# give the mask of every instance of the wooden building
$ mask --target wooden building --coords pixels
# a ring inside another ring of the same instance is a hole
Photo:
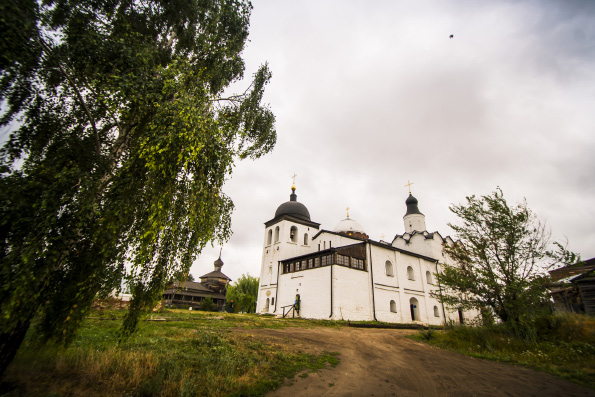
[[[192,282],[188,281],[182,282],[177,281],[173,283],[164,291],[162,303],[164,307],[190,307],[194,309],[200,309],[205,298],[210,297],[215,305],[218,311],[224,310],[226,298],[227,287],[231,279],[221,272],[221,268],[224,264],[220,257],[214,263],[214,271],[208,273],[200,277],[200,282]]]
[[[555,310],[560,311],[591,314],[595,316],[595,257],[573,265],[553,270],[549,272],[553,282],[549,284],[550,294],[554,301]]]

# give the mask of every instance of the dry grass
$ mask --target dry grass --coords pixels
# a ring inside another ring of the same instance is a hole
[[[595,317],[575,314],[545,316],[536,319],[529,329],[527,338],[520,338],[503,325],[484,327],[457,327],[441,332],[424,331],[414,338],[434,345],[477,357],[523,365],[559,376],[588,387],[595,388]]]
[[[113,312],[104,314],[109,320],[90,319],[86,320],[75,342],[68,348],[47,345],[41,346],[31,336],[7,372],[4,386],[12,386],[14,395],[49,395],[53,393],[62,396],[160,395],[164,396],[197,395],[217,396],[230,395],[261,395],[281,384],[282,380],[304,370],[312,371],[338,361],[332,354],[306,354],[297,346],[268,343],[256,337],[232,332],[236,325],[259,327],[269,324],[280,325],[265,318],[237,315],[214,316],[207,314],[172,311],[158,314],[170,321],[145,323],[138,334],[125,343],[117,344],[121,313]],[[310,326],[307,322],[287,324]]]

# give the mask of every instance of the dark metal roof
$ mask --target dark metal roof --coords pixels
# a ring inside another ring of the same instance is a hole
[[[290,196],[290,201],[284,203],[280,205],[277,209],[275,214],[275,218],[285,214],[293,216],[304,220],[311,221],[310,215],[308,209],[301,203],[297,202],[297,196],[295,193],[295,187],[292,188],[292,193]]]
[[[281,215],[276,217],[266,222],[265,223],[265,227],[268,227],[282,220],[287,220],[296,223],[300,224],[317,229],[319,228],[320,224],[315,222],[310,221],[288,214],[283,214]]]
[[[405,215],[405,216],[415,214],[423,215],[420,211],[418,207],[418,200],[410,194],[408,198],[406,199],[407,211]]]

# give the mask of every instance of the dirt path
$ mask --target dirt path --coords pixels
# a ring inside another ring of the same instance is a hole
[[[298,376],[270,394],[276,396],[423,396],[595,396],[595,391],[581,387],[547,374],[520,367],[477,359],[436,348],[408,339],[405,335],[415,331],[376,329],[341,328],[315,328],[311,329],[288,328],[284,329],[262,329],[245,331],[256,336],[280,343],[295,343],[300,345],[303,351],[319,351],[339,352],[340,363],[334,368],[329,368],[303,378]]]

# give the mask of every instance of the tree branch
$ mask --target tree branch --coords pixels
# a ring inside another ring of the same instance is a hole
[[[66,69],[58,59],[57,64],[59,68],[72,87],[76,94],[77,98],[84,110],[91,124],[95,138],[96,142],[96,146],[97,154],[100,155],[101,153],[101,146],[98,132],[96,127],[96,123],[94,118],[91,113],[78,88],[73,79]],[[45,50],[48,55],[51,55],[51,49],[45,42],[41,36],[38,37],[39,41],[41,45]]]

